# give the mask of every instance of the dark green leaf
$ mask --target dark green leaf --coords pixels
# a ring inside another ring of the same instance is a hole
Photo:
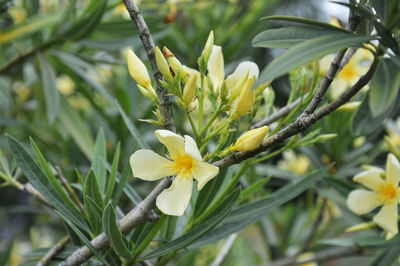
[[[86,196],[86,208],[89,216],[96,219],[97,223],[100,224],[102,223],[102,218],[104,210],[91,198],[88,196]]]
[[[257,221],[280,206],[296,197],[325,175],[330,166],[328,166],[306,177],[300,181],[286,186],[280,189],[269,196],[251,203],[245,204],[234,210],[226,217],[220,225],[189,246],[191,248],[195,248],[207,244],[212,243],[233,233],[240,230],[246,226]]]
[[[66,216],[70,218],[72,222],[84,231],[89,232],[90,230],[79,212],[76,211],[76,209],[72,208],[67,204],[64,201],[58,194],[56,190],[49,182],[46,176],[33,159],[32,157],[26,150],[14,137],[8,136],[9,145],[14,156],[17,162],[17,165],[22,169],[32,186],[42,194],[50,204],[51,204],[61,213]]]
[[[385,58],[380,61],[375,74],[373,78],[370,83],[370,89],[369,106],[373,116],[375,117],[382,114],[389,108],[396,97],[400,88],[400,69],[391,59]]]
[[[117,170],[119,162],[120,152],[120,143],[118,143],[114,156],[112,164],[110,173],[109,178],[107,183],[106,194],[104,201],[107,204],[111,197],[114,190],[116,180]]]
[[[319,28],[303,26],[304,27],[285,27],[277,29],[271,29],[264,31],[260,33],[253,39],[252,43],[253,47],[274,48],[289,48],[302,42],[318,37],[331,34],[338,33],[337,31]]]
[[[312,39],[294,46],[289,49],[273,61],[263,70],[256,83],[260,84],[272,80],[285,74],[296,68],[304,65],[325,55],[348,47],[359,46],[363,43],[371,39],[371,37],[364,36],[360,36],[352,34],[339,33],[337,34],[332,34]]]
[[[110,202],[105,208],[102,220],[103,220],[103,229],[113,248],[116,253],[121,256],[128,260],[132,259],[132,254],[127,245],[127,241],[120,231],[117,224],[115,212],[113,207]]]
[[[94,156],[92,161],[92,165],[91,167],[97,179],[101,193],[105,191],[106,183],[106,168],[104,165],[104,161],[107,161],[106,148],[106,140],[104,134],[104,132],[101,128],[98,132],[96,139],[94,151]]]
[[[230,201],[230,204],[224,205],[223,208],[213,216],[202,223],[198,225],[193,228],[187,233],[176,239],[163,245],[143,258],[144,260],[152,258],[159,257],[165,255],[182,248],[188,245],[206,233],[219,223],[230,211],[236,203],[241,190],[237,189],[230,194],[226,197],[226,202]]]
[[[11,258],[11,251],[13,247],[13,243],[9,243],[5,242],[8,244],[3,245],[6,247],[1,251],[0,252],[0,265],[7,265],[7,261],[8,263],[10,256]]]
[[[345,29],[341,28],[335,26],[328,23],[323,22],[304,18],[299,17],[285,16],[266,16],[268,17],[263,17],[262,20],[276,20],[292,22],[308,25],[325,29],[330,30],[337,31],[345,33],[349,33],[350,32]]]
[[[271,175],[267,177],[262,179],[258,181],[251,185],[241,192],[239,202],[242,202],[249,198],[251,196],[255,194],[259,191],[263,189],[264,185],[271,179]]]
[[[58,88],[57,90],[56,76],[54,71],[52,67],[47,60],[43,55],[39,53],[38,56],[42,82],[45,96],[45,100],[48,119],[50,124],[55,120],[59,111],[60,102]]]
[[[107,262],[100,253],[96,249],[91,243],[89,239],[79,230],[69,218],[68,216],[64,216],[64,215],[57,211],[56,211],[61,218],[68,224],[79,237],[84,244],[101,260],[104,265],[109,265]]]
[[[102,210],[104,208],[102,196],[99,186],[97,182],[97,179],[93,171],[91,170],[88,175],[85,182],[84,191],[84,201],[85,207],[88,211],[88,218],[94,233],[97,234],[101,232],[101,223],[98,222],[96,218],[94,213],[90,212],[88,200],[88,198],[92,199]]]

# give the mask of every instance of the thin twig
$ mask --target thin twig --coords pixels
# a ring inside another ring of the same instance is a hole
[[[322,100],[333,80],[339,69],[341,65],[341,62],[345,54],[347,49],[342,50],[336,53],[330,67],[328,71],[322,80],[319,88],[308,106],[304,112],[307,114],[312,114],[318,106]],[[361,17],[354,11],[350,10],[349,15],[348,23],[346,29],[353,32],[361,21]]]
[[[376,58],[371,65],[369,70],[349,89],[342,94],[337,100],[325,106],[312,114],[303,113],[296,120],[280,131],[269,137],[259,148],[246,152],[236,152],[220,160],[213,163],[216,167],[225,168],[231,165],[239,163],[249,158],[251,158],[273,147],[294,135],[307,129],[316,122],[332,112],[342,105],[347,102],[369,82],[375,72],[378,61]]]
[[[165,123],[164,122],[164,127],[174,132],[176,131],[173,119],[173,116],[170,98],[167,91],[163,87],[160,82],[163,78],[161,73],[158,68],[155,56],[155,46],[151,34],[143,17],[135,2],[132,0],[123,0],[123,2],[130,15],[131,19],[134,23],[138,31],[141,40],[147,53],[148,58],[153,71],[154,76],[157,83],[157,91],[160,99],[161,109]]]
[[[278,260],[265,264],[271,266],[283,266],[300,265],[312,262],[320,262],[329,261],[342,258],[362,254],[364,250],[358,247],[347,247],[345,248],[335,248],[323,250],[313,255],[312,258],[301,259],[297,256],[295,257],[291,257]]]
[[[58,242],[51,248],[47,251],[45,255],[40,259],[36,265],[37,266],[42,266],[47,265],[50,261],[57,253],[63,249],[65,245],[70,241],[69,236],[66,236],[63,238]]]
[[[73,189],[68,182],[64,176],[59,166],[55,166],[55,177],[57,177],[60,181],[60,183],[64,186],[68,193],[72,198],[80,210],[83,214],[86,214],[85,208],[79,198],[76,194]]]
[[[27,183],[23,184],[13,179],[10,181],[13,186],[22,191],[26,192],[39,199],[50,205],[47,200],[43,197],[43,195],[39,192],[29,183]]]
[[[233,233],[235,234],[232,234],[228,237],[221,250],[218,254],[217,256],[211,264],[211,266],[218,266],[221,264],[228,254],[235,240],[238,235],[238,233]]]
[[[312,245],[314,237],[320,224],[321,224],[327,201],[328,200],[324,199],[318,212],[318,215],[311,227],[311,230],[307,238],[304,243],[304,244],[298,253],[299,254],[303,253],[309,249]]]

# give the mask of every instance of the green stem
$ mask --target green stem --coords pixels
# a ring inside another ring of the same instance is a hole
[[[219,103],[217,109],[213,114],[211,118],[209,120],[205,127],[202,129],[201,130],[199,135],[200,139],[203,135],[215,120],[218,116],[220,113],[222,108],[220,107],[222,107],[221,103]]]
[[[198,128],[200,132],[202,132],[203,122],[203,114],[204,96],[204,77],[205,73],[203,72],[201,72],[201,86],[199,96],[199,111]]]
[[[289,147],[287,146],[285,147],[284,147],[274,152],[262,157],[258,159],[255,159],[251,160],[250,164],[253,165],[257,164],[273,157],[281,153],[286,150],[293,147]]]
[[[186,112],[186,114],[190,123],[192,128],[195,135],[196,140],[199,140],[199,136],[195,125],[193,120],[190,114],[191,113]]]

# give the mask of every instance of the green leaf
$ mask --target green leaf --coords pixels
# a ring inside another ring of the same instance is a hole
[[[371,37],[355,35],[353,34],[338,33],[319,37],[296,45],[292,47],[270,63],[262,72],[257,80],[257,84],[261,84],[270,81],[287,73],[294,69],[304,65],[325,55],[349,47],[359,46],[363,43],[372,39]]]
[[[384,113],[391,105],[396,98],[397,95],[400,88],[400,67],[389,58],[385,58],[380,61],[376,71],[370,83],[370,90],[369,105],[371,112],[374,117],[378,116]]]
[[[180,237],[163,245],[149,254],[143,257],[143,260],[158,257],[165,255],[182,248],[188,245],[206,233],[219,223],[231,210],[236,203],[240,193],[240,189],[236,189],[225,198],[224,202],[228,203],[230,204],[220,204],[224,207],[218,210],[218,212],[214,213],[215,215],[201,223],[193,228],[188,232]]]
[[[75,211],[79,213],[79,211],[71,199],[64,190],[63,188],[54,175],[52,170],[43,156],[38,147],[32,138],[30,138],[31,145],[39,162],[42,169],[43,169],[48,181],[54,189],[59,197],[67,204],[68,204],[70,208],[74,209]]]
[[[89,6],[82,16],[75,22],[65,31],[63,35],[67,38],[74,41],[89,37],[90,35],[99,23],[106,8],[107,0],[103,0],[101,1],[95,1],[95,6]]]
[[[3,245],[6,247],[1,251],[0,252],[0,265],[7,265],[7,263],[9,260],[11,256],[11,251],[14,245],[14,243],[12,242],[7,243],[7,240],[6,242],[4,242],[8,244]]]
[[[94,152],[94,157],[92,161],[92,165],[91,167],[94,173],[97,178],[101,193],[105,191],[106,183],[106,175],[107,173],[105,165],[104,167],[104,162],[107,161],[106,148],[106,142],[103,129],[101,128],[98,132],[95,143]]]
[[[168,216],[163,214],[157,222],[151,223],[147,223],[144,225],[137,238],[136,244],[136,248],[134,250],[134,259],[136,259],[145,249],[151,242],[160,229],[163,224]]]
[[[61,213],[66,216],[70,218],[73,223],[86,232],[90,232],[89,228],[79,212],[77,212],[75,208],[71,208],[58,194],[55,188],[49,182],[46,176],[36,163],[32,157],[22,145],[14,137],[8,136],[9,145],[18,165],[22,170],[25,174],[27,178],[34,188],[40,192],[48,202],[52,205]]]
[[[255,194],[259,191],[263,189],[264,185],[271,179],[271,175],[267,177],[262,179],[258,181],[251,185],[241,192],[240,197],[239,203],[240,203],[246,200],[251,196]]]
[[[116,190],[112,199],[113,205],[114,206],[118,205],[118,203],[123,192],[124,192],[131,201],[136,205],[137,205],[143,200],[140,196],[128,182],[127,184],[127,179],[129,178],[131,170],[129,164],[127,164],[123,171],[121,175],[117,173],[117,179],[118,185]]]
[[[150,149],[150,147],[146,144],[148,143],[143,142],[143,139],[139,131],[138,130],[129,118],[118,102],[119,101],[115,100],[114,103],[122,117],[124,122],[135,141],[137,142],[141,149]]]
[[[308,25],[334,31],[346,33],[351,33],[345,29],[337,27],[331,24],[319,21],[299,17],[287,16],[268,16],[266,17],[261,18],[261,20],[276,20],[292,22]]]
[[[352,134],[355,136],[369,134],[378,129],[382,129],[382,122],[388,117],[397,111],[400,107],[400,105],[396,104],[400,99],[400,93],[397,97],[393,102],[391,106],[387,108],[385,112],[377,116],[373,116],[372,112],[369,106],[369,100],[370,94],[364,99],[353,118],[351,128]]]
[[[86,207],[88,214],[89,212],[91,216],[96,219],[96,220],[100,225],[102,222],[102,218],[104,210],[91,198],[88,196],[86,196]]]
[[[257,221],[280,206],[298,196],[323,176],[325,175],[330,166],[323,168],[316,172],[295,183],[287,185],[267,197],[251,203],[245,204],[234,210],[226,217],[220,225],[192,244],[189,248],[196,248],[206,244],[212,243],[233,233],[240,230],[248,225]]]
[[[88,175],[85,182],[84,191],[84,201],[85,207],[88,211],[88,214],[89,222],[93,230],[94,234],[97,234],[101,232],[101,225],[97,220],[94,213],[90,212],[89,210],[89,206],[88,199],[86,198],[90,198],[101,208],[99,209],[104,209],[103,200],[97,180],[97,179],[93,171],[91,170]]]
[[[92,160],[93,156],[94,144],[91,134],[87,125],[82,119],[77,111],[73,108],[70,105],[64,97],[61,97],[61,108],[58,117],[61,123],[72,137],[79,147],[89,160]]]
[[[122,234],[119,229],[116,221],[116,217],[114,209],[110,202],[105,208],[102,220],[103,220],[103,229],[107,237],[110,241],[111,245],[116,253],[121,256],[128,260],[132,259],[132,254],[127,245],[127,242],[125,238]]]
[[[311,39],[326,35],[337,33],[337,31],[319,28],[303,26],[304,27],[285,27],[277,29],[272,29],[266,30],[258,34],[252,41],[252,47],[275,48],[289,48],[302,42],[307,41]]]
[[[72,229],[78,236],[87,247],[101,260],[104,265],[109,265],[107,262],[100,253],[96,249],[91,243],[89,239],[79,230],[69,218],[69,216],[65,216],[59,212],[57,211],[56,211],[60,216]]]
[[[106,190],[106,195],[104,201],[106,205],[111,198],[111,197],[114,190],[116,180],[117,170],[119,162],[120,152],[120,143],[118,143],[114,156],[113,160],[109,177]]]
[[[41,78],[43,86],[45,98],[46,107],[48,119],[50,124],[53,123],[59,111],[60,99],[56,81],[56,76],[54,71],[52,67],[47,60],[42,54],[38,53],[38,57],[41,75]]]
[[[393,247],[381,250],[374,259],[369,265],[372,266],[383,266],[396,265],[395,263],[396,259],[398,259],[400,252],[400,246],[395,246]]]

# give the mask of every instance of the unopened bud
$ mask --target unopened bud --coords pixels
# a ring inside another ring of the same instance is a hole
[[[203,51],[203,55],[206,65],[210,57],[212,50],[214,42],[214,34],[212,30],[209,35]]]
[[[251,88],[254,82],[254,77],[248,79],[239,97],[236,110],[235,120],[248,113],[251,109],[252,108],[255,101],[255,92],[256,91]]]
[[[179,71],[180,72],[182,80],[185,82],[189,81],[188,80],[189,73],[188,73],[184,70],[182,65],[178,59],[175,56],[168,48],[164,47],[163,48],[163,53],[168,62],[170,66],[176,75]]]
[[[314,142],[322,142],[330,140],[338,136],[336,135],[338,134],[334,133],[332,134],[323,134],[316,137]]]
[[[127,59],[128,69],[131,76],[139,85],[150,91],[154,91],[151,85],[151,80],[149,76],[148,72],[144,64],[143,63],[136,55],[131,49],[127,53]]]
[[[242,77],[232,90],[229,98],[230,102],[233,102],[240,94],[248,79],[249,71],[247,71],[245,75],[242,76]]]
[[[232,151],[249,151],[258,148],[262,142],[269,130],[268,126],[264,126],[259,128],[248,131],[241,135],[234,145],[231,148]]]
[[[169,67],[169,66],[162,53],[158,47],[156,47],[156,59],[157,65],[160,71],[165,78],[168,82],[171,82],[173,78],[172,77]]]
[[[145,88],[138,84],[137,85],[137,86],[139,90],[142,94],[144,96],[150,100],[153,101],[157,98],[157,95],[154,90],[149,90]]]
[[[197,86],[197,80],[198,76],[196,72],[195,74],[192,74],[190,78],[186,84],[183,90],[183,99],[186,109],[193,100],[196,92]]]
[[[357,224],[346,229],[346,232],[356,232],[361,231],[368,230],[377,226],[375,222],[367,222],[363,223]]]
[[[229,90],[227,86],[225,81],[223,81],[223,83],[221,85],[219,93],[220,94],[220,98],[222,102],[226,102],[227,101],[228,93],[229,95]]]

